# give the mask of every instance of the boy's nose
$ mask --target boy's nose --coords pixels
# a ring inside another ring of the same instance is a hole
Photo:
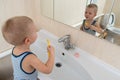
[[[86,18],[87,17],[90,15],[86,14]]]
[[[85,15],[88,16],[90,15],[86,13]]]

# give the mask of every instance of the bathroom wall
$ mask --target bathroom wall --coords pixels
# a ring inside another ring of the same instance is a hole
[[[34,11],[34,8],[33,10],[34,6],[34,1],[32,0],[0,0],[0,46],[1,44],[0,48],[0,52],[1,52],[12,47],[12,46],[7,43],[6,42],[3,38],[2,36],[1,29],[2,26],[5,21],[9,18],[13,16],[24,15],[31,16],[29,17],[34,18],[34,13],[33,15]]]
[[[112,44],[109,42],[103,39],[100,39],[86,33],[75,29],[69,26],[58,22],[48,18],[41,15],[40,14],[40,9],[37,8],[40,6],[38,6],[40,2],[37,0],[36,1],[36,16],[35,20],[36,18],[36,23],[39,27],[40,28],[46,29],[48,31],[54,34],[59,37],[64,36],[62,35],[70,34],[72,37],[72,42],[76,44],[76,46],[77,46],[93,55],[101,59],[107,63],[108,63],[117,68],[120,70],[120,61],[119,63],[120,57],[120,49],[119,51],[120,47],[119,46]]]

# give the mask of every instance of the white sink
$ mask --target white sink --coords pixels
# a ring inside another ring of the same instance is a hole
[[[47,77],[53,80],[61,80],[61,76],[62,78],[62,80],[93,80],[92,78],[84,68],[80,65],[78,65],[79,63],[74,59],[73,58],[71,55],[71,52],[65,50],[63,45],[57,41],[58,39],[58,38],[54,36],[49,34],[50,35],[46,35],[46,32],[41,34],[41,31],[40,34],[38,32],[38,36],[39,34],[37,41],[31,46],[32,51],[44,62],[46,62],[48,57],[47,52],[47,44],[46,39],[48,39],[52,42],[51,43],[55,48],[55,61],[54,68],[51,74],[47,75],[40,73],[39,72],[39,76],[46,77]]]
[[[120,71],[112,66],[100,60],[95,57],[84,51],[79,48],[75,48],[74,50],[68,50],[68,51],[64,49],[64,47],[62,43],[58,43],[58,37],[50,33],[45,30],[42,30],[38,32],[38,38],[36,42],[31,46],[31,48],[36,55],[44,62],[46,62],[48,56],[47,53],[47,44],[46,39],[48,39],[52,42],[51,43],[55,48],[55,63],[54,68],[51,74],[47,75],[40,73],[39,72],[39,76],[42,76],[47,77],[53,80],[84,80],[120,80]],[[79,55],[77,56],[76,57],[76,52]]]

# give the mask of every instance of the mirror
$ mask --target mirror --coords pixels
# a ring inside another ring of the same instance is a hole
[[[45,16],[46,16],[55,20],[71,26],[76,27],[76,25],[78,25],[84,18],[84,14],[86,5],[92,2],[96,2],[94,3],[98,4],[98,6],[100,9],[98,11],[98,15],[103,13],[105,2],[105,0],[91,0],[93,1],[89,0],[48,0],[50,1],[46,0],[41,0],[41,13]],[[97,3],[100,3],[104,5],[100,5]]]
[[[75,29],[80,29],[80,26],[82,23],[83,22],[85,9],[87,4],[93,3],[97,4],[98,8],[98,10],[97,14],[96,19],[101,22],[107,31],[107,37],[105,39],[113,43],[120,45],[119,43],[120,43],[118,38],[120,38],[119,36],[120,32],[119,25],[120,25],[119,20],[120,16],[119,13],[120,13],[119,11],[120,7],[118,0],[48,0],[50,1],[46,0],[41,0],[41,11],[42,15],[46,16],[52,19],[57,21],[71,26],[72,27],[77,28]],[[107,19],[109,20],[106,20]]]

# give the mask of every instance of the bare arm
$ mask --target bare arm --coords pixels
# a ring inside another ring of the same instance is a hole
[[[30,65],[34,68],[41,72],[48,74],[52,71],[54,64],[54,49],[51,45],[50,47],[49,45],[48,50],[50,53],[49,57],[46,63],[44,63],[38,59],[35,55],[31,55],[31,58]]]

